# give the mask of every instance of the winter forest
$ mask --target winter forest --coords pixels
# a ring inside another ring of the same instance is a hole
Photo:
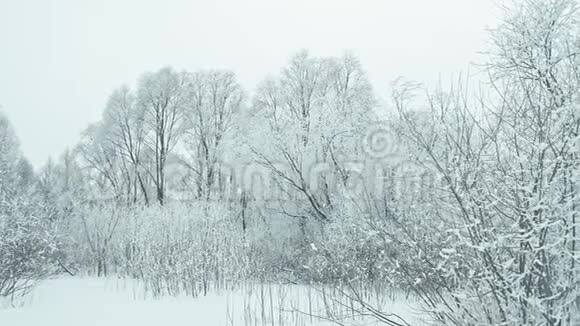
[[[403,77],[393,80],[386,103],[380,102],[355,51],[324,58],[298,49],[280,71],[274,71],[254,89],[244,89],[232,70],[180,71],[170,67],[144,72],[133,84],[112,88],[100,120],[86,127],[76,145],[36,170],[20,150],[17,135],[6,115],[0,111],[0,325],[42,324],[43,312],[25,309],[43,294],[51,302],[58,302],[59,285],[76,291],[85,284],[108,287],[107,298],[128,314],[119,325],[149,325],[139,316],[149,309],[163,325],[399,325],[531,325],[564,326],[580,325],[580,32],[578,4],[572,0],[519,0],[502,8],[501,22],[488,31],[489,49],[483,49],[485,60],[474,64],[483,80],[472,80],[464,75],[434,88]],[[60,326],[86,324],[62,317]],[[95,296],[78,294],[79,305]],[[142,308],[122,308],[139,301]],[[181,304],[180,317],[171,309]],[[119,301],[117,292],[130,297]]]

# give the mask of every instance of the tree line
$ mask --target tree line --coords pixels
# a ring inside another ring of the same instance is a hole
[[[25,280],[38,280],[56,271],[122,275],[143,280],[154,295],[185,293],[196,296],[243,280],[270,280],[329,285],[358,305],[357,314],[373,316],[387,325],[406,325],[403,321],[370,305],[362,293],[371,287],[403,289],[418,298],[432,323],[445,325],[575,325],[580,311],[580,274],[578,248],[580,159],[579,50],[577,3],[570,0],[522,0],[505,9],[501,24],[490,32],[490,48],[478,69],[488,77],[475,91],[464,78],[452,86],[429,89],[417,83],[398,78],[392,85],[389,107],[381,106],[358,58],[349,54],[338,57],[314,57],[304,51],[295,54],[279,73],[262,81],[250,97],[230,71],[177,72],[169,67],[143,75],[133,87],[124,86],[112,92],[100,120],[85,130],[78,145],[35,173],[18,150],[7,119],[0,120],[0,183],[2,233],[7,235],[0,248],[9,259],[2,261],[0,294],[10,294]]]

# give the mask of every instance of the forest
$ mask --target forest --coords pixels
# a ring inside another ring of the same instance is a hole
[[[387,103],[381,102],[357,56],[351,52],[329,57],[317,57],[304,50],[296,51],[281,70],[265,78],[256,89],[245,90],[231,70],[178,71],[170,66],[144,73],[132,84],[112,89],[99,121],[87,126],[74,147],[35,170],[20,150],[17,136],[6,116],[0,114],[0,297],[10,300],[28,295],[44,282],[59,276],[113,278],[139,281],[148,297],[159,298],[177,296],[198,298],[251,285],[290,284],[310,289],[323,298],[322,310],[302,313],[338,325],[361,325],[369,320],[383,325],[404,326],[419,324],[381,306],[381,301],[394,296],[411,298],[425,325],[525,325],[568,326],[580,324],[580,42],[578,4],[571,0],[520,0],[504,8],[500,24],[491,29],[484,61],[475,64],[482,81],[461,74],[454,82],[433,88],[401,77],[392,82]],[[245,325],[275,325],[274,312],[271,321]]]

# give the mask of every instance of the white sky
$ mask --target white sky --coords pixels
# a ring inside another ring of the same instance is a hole
[[[387,96],[389,82],[401,75],[421,82],[434,83],[442,75],[444,80],[467,70],[469,63],[478,59],[478,52],[486,49],[487,35],[485,28],[495,26],[494,3],[490,0],[265,0],[188,0],[0,0],[0,105],[15,127],[24,153],[37,168],[50,156],[57,157],[65,148],[74,146],[82,130],[91,122],[98,120],[109,93],[121,84],[133,84],[141,73],[168,65],[181,69],[228,68],[234,71],[245,88],[250,92],[266,74],[276,74],[294,52],[306,48],[314,55],[339,55],[348,49],[358,56],[372,81],[378,96]]]

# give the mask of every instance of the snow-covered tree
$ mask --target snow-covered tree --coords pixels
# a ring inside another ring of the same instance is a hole
[[[188,82],[185,90],[187,94],[187,122],[188,126],[185,137],[186,157],[182,161],[187,166],[190,176],[186,185],[190,187],[196,198],[210,198],[214,192],[226,191],[222,189],[224,181],[222,173],[231,171],[221,171],[228,159],[227,155],[235,149],[232,144],[235,128],[234,124],[239,123],[239,113],[244,98],[244,94],[233,73],[225,71],[194,72],[188,76]]]
[[[166,195],[166,168],[169,156],[185,132],[187,125],[186,121],[187,105],[185,87],[188,81],[186,72],[178,73],[169,68],[165,68],[156,72],[144,74],[140,79],[137,91],[137,104],[142,111],[143,121],[144,143],[153,160],[147,167],[148,173],[153,181],[156,191],[156,198],[160,205],[164,203]]]
[[[509,8],[501,25],[491,33],[494,46],[487,64],[492,94],[480,96],[477,101],[468,100],[470,95],[461,89],[428,95],[425,113],[411,112],[405,103],[407,88],[399,89],[394,96],[404,123],[404,134],[416,162],[428,168],[439,180],[421,204],[413,207],[397,205],[400,222],[396,228],[383,227],[381,231],[403,255],[390,257],[406,282],[424,301],[428,311],[441,324],[470,325],[573,325],[578,323],[579,274],[578,265],[578,175],[579,167],[578,145],[580,122],[578,95],[578,54],[580,50],[575,2],[566,0],[549,1],[528,0],[517,2],[518,7]]]
[[[357,59],[349,54],[339,58],[320,58],[312,57],[305,51],[294,56],[278,77],[265,80],[258,89],[253,105],[258,125],[264,126],[254,133],[256,139],[252,145],[258,162],[269,171],[285,196],[280,200],[280,209],[284,214],[302,219],[312,217],[326,222],[332,219],[331,212],[335,203],[332,198],[338,185],[348,182],[349,171],[344,164],[362,161],[363,155],[360,144],[365,127],[374,117],[375,99],[369,82]],[[300,202],[293,202],[294,198]],[[289,198],[291,205],[287,204]]]
[[[0,258],[0,296],[10,296],[24,294],[40,281],[55,271],[54,262],[57,249],[57,240],[56,233],[49,218],[50,213],[42,199],[36,192],[35,176],[29,164],[21,154],[16,136],[7,118],[0,112]]]

